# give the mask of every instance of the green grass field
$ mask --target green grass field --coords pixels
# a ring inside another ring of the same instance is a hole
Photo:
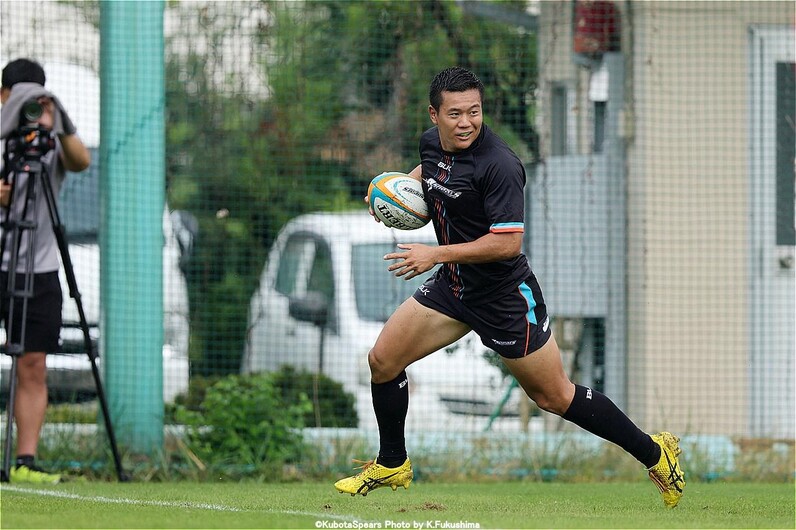
[[[548,483],[514,482],[468,484],[415,483],[406,491],[377,490],[364,498],[338,494],[329,483],[262,484],[258,483],[120,483],[74,482],[51,487],[3,484],[0,523],[3,528],[412,528],[794,528],[796,524],[794,509],[794,484],[728,483],[693,483],[688,485],[684,499],[675,510],[665,509],[652,483]]]

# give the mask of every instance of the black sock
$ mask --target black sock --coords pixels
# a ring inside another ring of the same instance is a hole
[[[32,455],[17,455],[16,460],[16,466],[20,466],[23,465],[29,467],[33,467],[35,462],[35,457]]]
[[[607,397],[602,393],[580,385],[575,385],[575,395],[569,408],[562,417],[588,431],[621,447],[637,459],[647,468],[654,466],[660,458],[660,448],[651,438],[648,434],[642,431]]]
[[[406,372],[402,371],[394,380],[382,384],[371,383],[373,405],[379,429],[380,447],[377,462],[382,465],[392,468],[401,466],[407,458],[404,430],[409,401],[408,382]]]

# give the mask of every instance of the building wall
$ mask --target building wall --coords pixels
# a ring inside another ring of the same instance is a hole
[[[665,428],[684,433],[693,432],[744,435],[748,427],[748,336],[747,332],[748,188],[748,27],[753,24],[793,24],[792,2],[659,2],[615,2],[622,12],[622,48],[626,67],[624,116],[620,119],[627,150],[626,180],[627,192],[627,394],[625,408],[645,429]],[[588,152],[591,114],[587,96],[591,69],[574,64],[571,49],[571,1],[540,3],[540,101],[547,103],[552,82],[565,82],[576,88],[574,120],[577,125],[575,152]],[[550,152],[548,106],[543,103],[539,118],[543,157]]]

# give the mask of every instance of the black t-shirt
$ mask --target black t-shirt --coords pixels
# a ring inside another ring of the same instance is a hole
[[[514,152],[484,124],[478,137],[468,149],[453,154],[443,151],[436,126],[428,130],[421,136],[419,149],[422,167],[423,188],[439,244],[444,245],[471,242],[491,232],[524,232],[524,199],[523,190],[526,179],[524,166]],[[476,264],[444,263],[436,273],[445,276],[456,297],[472,305],[493,301],[513,291],[531,272],[525,255],[521,254],[509,260]]]

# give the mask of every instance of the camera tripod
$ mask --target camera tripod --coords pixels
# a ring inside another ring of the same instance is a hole
[[[37,213],[37,193],[43,194],[69,289],[70,297],[75,300],[87,356],[88,355],[106,430],[112,450],[118,480],[124,482],[129,480],[122,467],[119,453],[103,387],[97,364],[98,355],[94,348],[70,256],[64,226],[61,221],[47,168],[42,163],[41,158],[54,147],[55,141],[51,133],[35,124],[22,127],[7,139],[2,178],[5,182],[10,174],[28,173],[25,200],[20,219],[12,219],[14,190],[17,178],[13,181],[5,218],[2,223],[3,235],[0,245],[0,260],[5,254],[7,242],[10,243],[8,266],[8,284],[0,292],[3,297],[8,296],[8,309],[6,318],[7,344],[4,353],[11,356],[4,451],[0,481],[9,483],[14,411],[16,395],[18,358],[25,354],[25,335],[27,320],[28,303],[33,295],[35,242],[38,228]],[[20,247],[23,236],[27,236],[27,251],[25,255],[24,272],[18,273]],[[21,324],[19,336],[15,338],[14,327],[17,318]]]

